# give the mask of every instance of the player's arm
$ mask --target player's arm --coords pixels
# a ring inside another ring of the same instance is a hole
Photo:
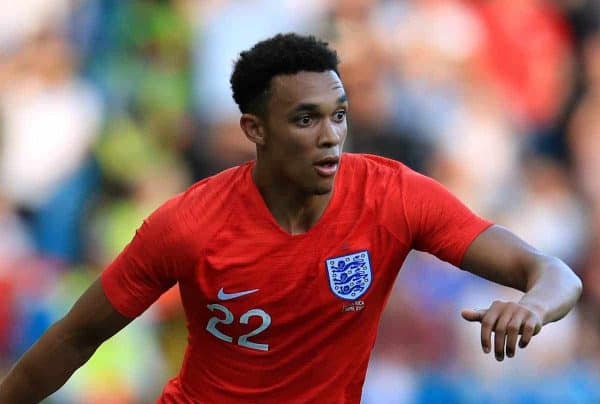
[[[481,341],[484,352],[489,353],[492,347],[491,334],[494,333],[494,348],[496,359],[503,360],[505,352],[508,357],[512,357],[515,353],[518,336],[522,335],[518,346],[524,348],[534,335],[538,333],[543,325],[560,319],[566,315],[575,304],[581,293],[582,287],[581,281],[567,265],[559,259],[543,254],[501,226],[493,225],[483,232],[469,245],[462,262],[461,268],[491,281],[523,291],[525,294],[519,302],[506,302],[496,301],[486,310],[463,310],[462,315],[466,320],[481,322]]]
[[[98,278],[77,301],[67,315],[49,328],[42,336],[21,358],[0,383],[0,404],[16,404],[37,403],[60,388],[76,370],[86,362],[101,344],[128,324],[132,319],[125,317],[115,310],[105,295],[100,281]]]

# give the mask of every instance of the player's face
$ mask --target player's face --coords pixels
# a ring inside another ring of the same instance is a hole
[[[301,72],[297,74],[278,76],[273,79],[271,85],[271,94],[267,108],[265,144],[263,148],[261,158],[268,159],[272,169],[278,170],[285,180],[291,182],[303,192],[315,194],[325,194],[331,192],[336,174],[338,170],[343,146],[347,132],[346,114],[348,105],[343,86],[337,74],[331,70],[324,72]]]

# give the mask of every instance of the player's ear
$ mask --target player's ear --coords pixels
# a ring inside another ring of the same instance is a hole
[[[240,118],[240,126],[244,133],[247,138],[253,143],[261,146],[265,144],[265,132],[264,127],[262,121],[257,115],[245,113]]]

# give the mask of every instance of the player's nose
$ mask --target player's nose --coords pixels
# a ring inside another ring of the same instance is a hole
[[[322,127],[319,137],[319,147],[331,147],[338,146],[341,142],[344,136],[341,126],[333,122],[326,122]]]

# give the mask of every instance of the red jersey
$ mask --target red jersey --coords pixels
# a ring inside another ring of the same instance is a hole
[[[253,162],[233,168],[199,182],[185,192],[168,201],[145,221],[131,242],[102,275],[102,284],[109,300],[119,312],[128,317],[137,317],[169,288],[178,282],[189,331],[188,345],[180,373],[168,383],[159,399],[159,403],[359,403],[370,353],[375,340],[379,319],[400,267],[411,248],[427,251],[455,265],[459,264],[467,247],[491,223],[476,216],[439,184],[397,162],[372,155],[343,154],[330,202],[319,221],[305,234],[291,235],[281,228],[269,211],[252,178]]]

